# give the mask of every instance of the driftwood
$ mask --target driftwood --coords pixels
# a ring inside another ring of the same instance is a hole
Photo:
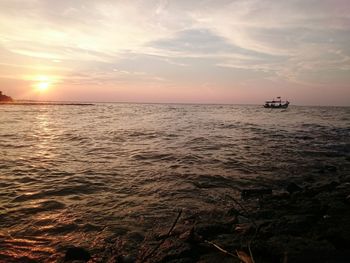
[[[205,239],[205,243],[207,243],[211,245],[223,253],[236,258],[240,258],[234,254],[229,252],[213,242],[206,240]]]
[[[255,263],[253,255],[251,249],[251,245],[252,243],[255,239],[257,235],[258,231],[258,226],[254,219],[249,215],[249,213],[240,202],[235,199],[234,197],[227,195],[233,202],[239,206],[244,213],[246,218],[254,225],[255,231],[255,232],[253,236],[249,241],[248,244],[248,248],[250,256],[251,262],[254,263]]]

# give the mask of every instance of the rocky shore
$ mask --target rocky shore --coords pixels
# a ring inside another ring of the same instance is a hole
[[[184,211],[179,213],[171,228],[152,232],[142,241],[137,250],[131,252],[124,248],[127,241],[116,243],[106,251],[104,257],[94,258],[88,262],[122,262],[126,263],[137,262],[179,262],[183,263],[198,262],[204,263],[221,262],[263,262],[349,262],[350,256],[350,177],[330,177],[326,172],[335,173],[336,167],[326,167],[317,179],[308,178],[293,182],[280,181],[275,183],[274,188],[264,188],[242,189],[240,198],[231,197],[232,205],[228,210],[204,211],[193,213]],[[66,263],[80,258],[73,254],[72,258],[66,258]],[[86,251],[82,250],[85,258],[82,262],[87,262]]]

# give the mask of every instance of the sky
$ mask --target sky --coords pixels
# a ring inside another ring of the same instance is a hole
[[[281,96],[298,105],[337,105],[350,106],[350,0],[181,0],[98,0],[0,0],[0,91],[17,99],[30,99],[71,101],[205,103],[261,104],[266,100]]]

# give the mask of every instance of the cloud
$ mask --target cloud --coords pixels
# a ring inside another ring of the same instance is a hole
[[[165,50],[185,52],[204,53],[213,53],[228,52],[232,50],[233,46],[227,41],[223,38],[213,33],[206,29],[191,29],[177,32],[175,37],[173,37],[166,39],[162,39],[151,42],[150,46],[160,49]]]

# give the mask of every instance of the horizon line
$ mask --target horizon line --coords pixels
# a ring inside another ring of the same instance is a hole
[[[151,102],[129,101],[105,101],[73,100],[42,100],[26,99],[22,99],[18,100],[14,99],[14,101],[23,102],[28,102],[51,103],[79,103],[84,104],[82,103],[91,104],[163,104],[186,105],[238,105],[257,106],[261,105],[262,106],[264,104],[250,103],[227,103],[205,102]],[[350,107],[350,105],[326,105],[316,104],[312,105],[294,104],[291,103],[290,106],[311,107]],[[15,104],[17,103],[12,103]]]

